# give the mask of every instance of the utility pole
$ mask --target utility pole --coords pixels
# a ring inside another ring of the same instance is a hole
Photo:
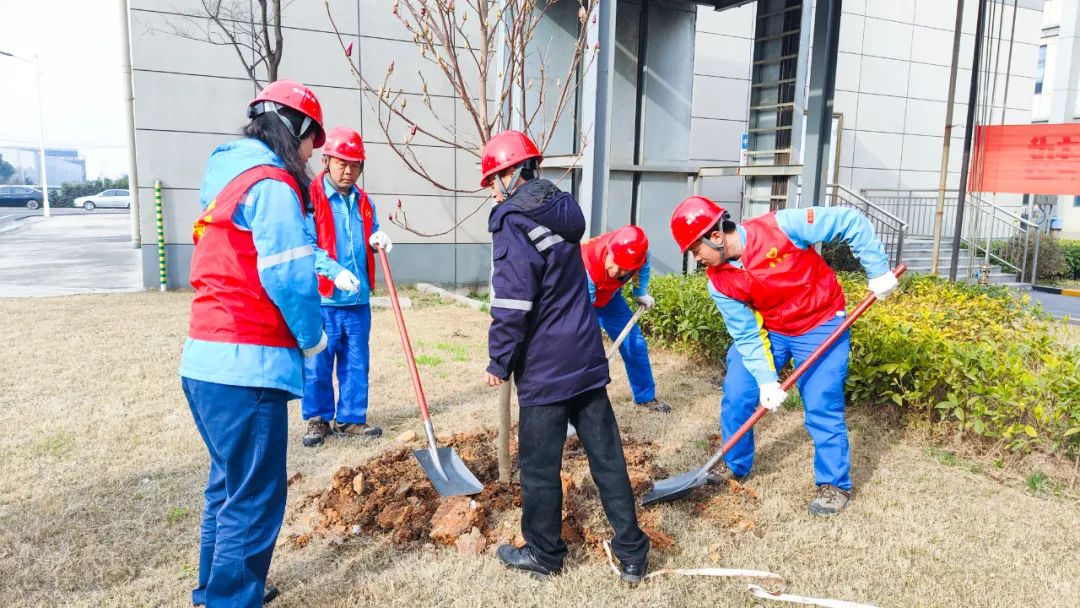
[[[129,9],[127,0],[119,0],[121,31],[121,59],[124,100],[125,126],[127,131],[128,165],[128,184],[130,195],[130,214],[132,245],[135,249],[141,248],[141,208],[139,202],[139,188],[137,170],[135,130],[133,107],[133,93],[129,25]]]
[[[953,123],[954,102],[963,16],[964,0],[957,0],[957,4],[948,93],[940,174],[938,196],[933,229],[933,239],[931,269],[931,275],[937,275],[939,267],[940,248],[944,217],[944,199],[947,186],[947,180]]]
[[[957,209],[949,277],[950,281],[955,281],[957,277],[958,266],[963,228],[963,216],[967,193],[969,167],[977,101],[979,72],[983,38],[987,0],[979,0],[971,71],[963,154],[957,204]]]

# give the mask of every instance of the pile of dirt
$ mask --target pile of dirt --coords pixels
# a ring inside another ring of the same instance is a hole
[[[293,521],[306,512],[313,529],[290,537],[292,544],[300,548],[316,537],[339,543],[350,537],[383,535],[398,546],[419,546],[432,543],[456,547],[461,554],[477,555],[503,543],[524,544],[519,531],[521,492],[519,483],[499,484],[495,430],[487,430],[440,438],[440,445],[453,447],[485,487],[481,494],[470,497],[440,498],[408,448],[395,449],[356,467],[343,467],[334,474],[329,489],[307,497],[289,519]],[[598,493],[589,474],[587,457],[576,436],[566,441],[562,477],[563,495],[563,538],[572,548],[585,547],[591,552],[599,551],[600,542],[612,534],[602,510]],[[655,443],[624,437],[623,447],[634,495],[647,492],[653,479],[666,477],[668,472],[653,462]],[[725,525],[753,525],[742,509],[742,504],[754,491],[741,486],[736,496],[712,498],[693,507],[698,514],[723,521]],[[664,529],[660,510],[638,509],[639,522],[656,551],[667,551],[676,546],[673,537]],[[511,441],[511,456],[516,460],[516,441]]]

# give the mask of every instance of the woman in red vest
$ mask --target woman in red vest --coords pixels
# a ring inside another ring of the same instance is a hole
[[[811,354],[836,328],[846,314],[844,295],[835,275],[812,245],[838,238],[846,241],[871,278],[869,286],[879,299],[884,298],[898,286],[881,243],[876,237],[869,220],[855,209],[842,207],[816,207],[775,211],[736,225],[724,209],[705,197],[689,197],[678,205],[671,218],[671,231],[682,252],[690,252],[700,264],[707,266],[708,288],[734,341],[727,354],[727,365],[721,409],[722,436],[731,436],[751,415],[758,405],[774,411],[787,398],[778,381],[777,371],[794,358],[796,365]],[[847,506],[851,490],[849,445],[845,417],[844,385],[847,376],[850,342],[848,332],[796,383],[805,408],[805,425],[815,445],[814,471],[818,492],[809,509],[812,514],[834,514]],[[728,477],[743,478],[750,473],[754,452],[754,438],[751,430],[725,456],[727,470],[714,472],[709,481],[718,482]]]
[[[211,459],[201,523],[199,580],[191,601],[197,606],[259,606],[277,590],[264,584],[285,509],[286,475],[287,402],[303,395],[303,358],[318,353],[327,344],[320,316],[314,253],[304,226],[308,199],[305,163],[324,140],[321,105],[308,87],[290,80],[271,83],[248,105],[249,124],[243,128],[244,138],[218,146],[209,159],[200,195],[203,211],[193,231],[196,243],[192,258],[190,279],[195,291],[180,370],[184,392]]]

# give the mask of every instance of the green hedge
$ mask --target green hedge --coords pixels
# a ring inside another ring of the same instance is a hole
[[[64,184],[57,191],[50,187],[50,204],[57,207],[72,207],[74,199],[79,197],[93,195],[108,189],[128,189],[128,178],[124,177],[116,180],[104,178],[86,182]]]
[[[847,387],[849,402],[862,406],[898,408],[910,424],[943,423],[955,425],[962,433],[997,440],[1014,451],[1036,449],[1080,455],[1080,346],[1065,347],[1058,339],[1066,330],[1014,296],[1007,288],[954,284],[935,277],[916,275],[902,278],[900,293],[876,304],[853,325],[851,363]],[[642,328],[650,338],[720,363],[731,341],[707,292],[704,274],[668,275],[654,278],[649,287],[658,307],[642,317]],[[840,276],[851,308],[866,295],[866,276],[850,273]]]
[[[1066,263],[1068,276],[1066,277],[1075,280],[1080,280],[1080,240],[1061,240],[1060,243]]]

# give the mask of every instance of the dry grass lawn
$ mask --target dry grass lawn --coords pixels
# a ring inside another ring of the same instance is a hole
[[[4,431],[0,436],[0,606],[184,606],[196,579],[198,518],[208,459],[180,390],[176,372],[186,321],[189,293],[143,293],[0,301],[3,336],[0,400]],[[874,414],[858,410],[851,415],[856,493],[852,508],[832,519],[811,518],[804,510],[813,493],[810,444],[797,411],[766,417],[758,428],[759,462],[750,485],[761,495],[753,513],[756,530],[732,532],[696,515],[688,502],[659,506],[661,525],[675,537],[676,551],[653,557],[653,566],[722,566],[770,570],[788,577],[790,592],[891,606],[1080,606],[1080,504],[1065,478],[1034,495],[1023,482],[1024,470],[990,474],[993,464],[963,460],[906,435]],[[274,606],[583,606],[752,606],[770,603],[750,597],[741,581],[667,576],[635,589],[620,585],[602,561],[574,555],[563,576],[546,584],[503,570],[492,557],[463,558],[450,549],[401,550],[380,539],[360,538],[337,547],[317,539],[304,548],[280,546],[270,576],[284,592]],[[496,424],[495,393],[479,383],[485,360],[486,315],[462,307],[421,302],[406,314],[439,432],[459,431]],[[303,428],[297,403],[292,404],[288,472],[303,475],[290,491],[290,511],[307,494],[322,490],[340,465],[356,465],[394,445],[394,437],[409,428],[421,433],[391,314],[383,309],[374,315],[371,421],[387,430],[379,441],[331,440],[317,450],[300,447]],[[612,395],[624,434],[659,442],[658,461],[674,473],[698,466],[705,459],[704,440],[715,427],[719,393],[709,382],[716,370],[696,368],[678,354],[659,351],[653,357],[661,395],[677,408],[670,417],[633,410],[621,364],[613,366]]]

